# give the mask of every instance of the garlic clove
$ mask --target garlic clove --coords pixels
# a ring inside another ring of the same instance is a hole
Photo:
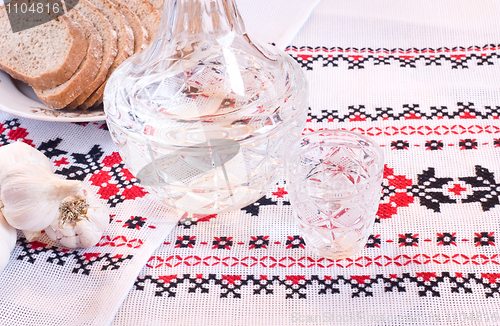
[[[69,248],[75,248],[80,247],[87,248],[93,246],[98,243],[102,235],[103,231],[90,221],[88,220],[83,220],[72,226],[66,223],[62,225],[58,222],[57,222],[45,229],[47,235],[53,240]]]
[[[108,226],[110,222],[109,218],[110,214],[108,207],[105,205],[101,204],[94,194],[91,193],[88,198],[89,207],[87,213],[88,219],[93,223],[94,227],[103,232]]]
[[[14,248],[16,243],[17,237],[17,233],[16,229],[9,225],[0,210],[0,273],[4,269],[8,262],[10,258],[10,254]],[[2,202],[0,200],[0,208]]]
[[[11,166],[21,163],[38,165],[43,167],[52,173],[52,166],[50,161],[44,154],[25,143],[21,142],[15,142],[0,147],[0,173],[5,169]]]
[[[75,228],[78,235],[79,246],[86,248],[93,246],[98,243],[101,238],[103,231],[99,229],[97,225],[89,221],[83,221],[80,223]]]
[[[82,184],[78,198],[67,198],[62,205],[63,208],[60,216],[49,225],[45,230],[46,234],[53,240],[67,247],[72,248],[80,247],[87,248],[93,246],[98,243],[104,231],[109,226],[109,211],[107,206],[100,203],[87,185]]]
[[[62,245],[68,248],[76,248],[79,246],[78,237],[74,236],[72,237],[62,237],[58,242]]]
[[[21,230],[27,241],[30,242],[35,240],[42,236],[42,232],[40,231],[34,232],[32,231]]]
[[[44,229],[52,223],[59,215],[59,207],[61,203],[65,198],[82,196],[82,184],[80,181],[60,179],[45,168],[39,165],[26,164],[24,163],[5,168],[0,175],[0,195],[4,206],[2,211],[8,223],[13,227],[22,230],[36,232]]]
[[[56,229],[53,228],[49,225],[48,227],[44,229],[46,235],[51,239],[55,241],[59,241],[62,236],[63,235],[60,235],[56,234]]]

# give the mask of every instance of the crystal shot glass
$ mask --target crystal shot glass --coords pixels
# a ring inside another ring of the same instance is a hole
[[[292,144],[285,156],[284,165],[289,196],[294,212],[296,222],[309,249],[325,258],[340,259],[355,255],[364,247],[372,230],[380,198],[384,161],[383,154],[379,146],[367,137],[349,131],[337,130],[322,130],[303,136]]]

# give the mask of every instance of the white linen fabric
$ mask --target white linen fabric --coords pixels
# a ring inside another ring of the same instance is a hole
[[[247,32],[254,39],[273,44],[282,49],[291,44],[292,40],[297,34],[321,0],[290,0],[286,1],[250,0],[240,0],[236,2],[241,15],[244,21]]]
[[[192,217],[185,217],[146,264],[115,319],[114,325],[356,325],[495,325],[499,323],[500,283],[498,236],[500,229],[500,37],[499,4],[495,1],[325,1],[321,2],[287,51],[301,64],[309,80],[310,110],[305,132],[328,128],[343,128],[371,136],[383,148],[386,159],[382,197],[373,232],[364,251],[349,259],[334,261],[314,256],[304,244],[294,223],[286,192],[286,184],[282,181],[254,206],[194,223]]]

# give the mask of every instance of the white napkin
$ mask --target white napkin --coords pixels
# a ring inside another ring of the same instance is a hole
[[[290,44],[321,0],[237,0],[237,5],[246,27],[248,34],[255,39],[265,42],[273,43],[279,48],[283,49]]]
[[[39,121],[15,117],[0,111],[0,145],[14,141],[15,137],[2,137],[16,127],[24,132],[24,141],[33,144],[38,150],[48,146],[55,146],[52,154],[47,151],[57,175],[68,175],[77,170],[83,176],[83,182],[89,185],[101,201],[111,206],[112,221],[97,245],[87,249],[69,249],[58,246],[45,235],[33,242],[28,244],[19,231],[18,242],[11,254],[9,262],[4,270],[0,271],[0,325],[18,326],[33,325],[43,326],[92,325],[107,325],[112,321],[138,274],[154,251],[160,246],[180,218],[175,211],[165,206],[154,196],[144,193],[143,189],[131,179],[128,170],[119,166],[121,161],[108,131],[102,129],[103,123],[76,124]],[[81,164],[96,167],[96,170],[86,169]],[[128,187],[124,184],[129,178],[133,183]],[[80,159],[86,156],[85,163]]]
[[[320,3],[294,43],[296,45],[313,44],[317,46],[331,47],[335,46],[344,48],[351,47],[360,49],[364,47],[376,48],[401,48],[406,49],[414,47],[421,48],[431,48],[465,46],[473,45],[482,47],[487,44],[498,42],[498,32],[500,28],[500,19],[498,19],[500,8],[498,1],[494,0],[438,0],[402,1],[386,0],[372,1],[368,0],[348,1],[335,1],[331,0]]]

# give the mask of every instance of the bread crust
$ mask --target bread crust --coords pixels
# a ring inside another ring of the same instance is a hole
[[[80,24],[85,32],[86,38],[88,43],[88,47],[85,52],[85,56],[77,70],[68,81],[49,90],[42,90],[34,89],[39,99],[47,105],[55,109],[60,109],[65,107],[77,97],[94,80],[96,76],[102,61],[103,49],[102,39],[94,26],[76,10],[74,9],[66,15],[70,15],[76,23]]]
[[[67,28],[69,37],[68,40],[71,44],[69,49],[62,61],[63,63],[57,69],[46,72],[38,76],[28,76],[18,71],[0,60],[0,69],[6,72],[14,78],[22,81],[39,90],[44,90],[53,88],[67,81],[75,72],[85,56],[88,45],[85,36],[85,34],[81,27],[70,19],[63,15],[55,19],[56,22],[59,22]],[[43,26],[34,27],[37,28],[43,28]],[[2,6],[0,8],[4,9],[6,7]]]
[[[110,23],[95,6],[85,0],[79,0],[79,3],[76,8],[79,9],[81,14],[85,17],[92,14],[94,19],[99,21],[100,26],[99,26],[103,33],[107,33],[107,44],[103,44],[103,59],[96,77],[84,90],[77,98],[67,105],[66,109],[74,109],[80,106],[106,79],[108,70],[113,63],[117,54],[117,36]],[[104,34],[103,36],[103,42],[104,40]]]

